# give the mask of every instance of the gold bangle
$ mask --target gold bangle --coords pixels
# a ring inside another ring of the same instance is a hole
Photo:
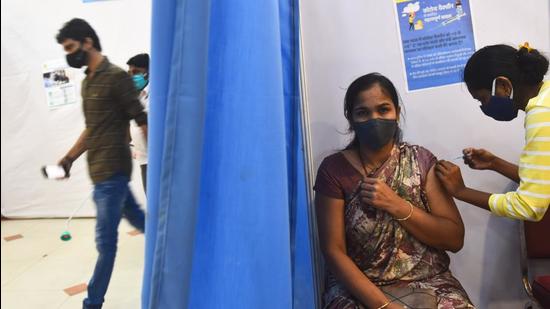
[[[377,309],[382,309],[388,306],[391,302],[392,301],[389,301],[384,304],[378,307]]]
[[[405,221],[409,219],[412,215],[414,210],[414,208],[413,204],[408,201],[407,202],[410,206],[410,211],[408,215],[406,217],[402,218],[395,218],[395,220],[400,221]]]

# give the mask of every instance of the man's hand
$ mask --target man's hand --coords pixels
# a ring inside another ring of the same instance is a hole
[[[70,176],[70,170],[72,166],[72,164],[74,160],[67,156],[65,156],[58,162],[58,166],[59,165],[64,169],[65,173],[65,178],[69,178]]]

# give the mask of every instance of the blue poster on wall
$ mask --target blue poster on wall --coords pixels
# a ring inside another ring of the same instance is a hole
[[[407,84],[409,91],[458,83],[462,81],[462,71],[466,62],[475,51],[475,46],[469,0],[394,0],[396,7],[396,15],[398,22],[402,52]]]

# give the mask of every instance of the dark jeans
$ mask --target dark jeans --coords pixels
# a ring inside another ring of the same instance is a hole
[[[88,285],[88,296],[83,303],[83,308],[101,308],[104,301],[104,297],[110,280],[116,255],[118,236],[118,228],[121,218],[124,217],[135,227],[141,231],[144,231],[144,213],[136,202],[132,193],[128,185],[129,177],[120,174],[116,174],[105,181],[95,184],[93,196],[97,210],[95,242],[99,254],[95,267],[93,275]]]

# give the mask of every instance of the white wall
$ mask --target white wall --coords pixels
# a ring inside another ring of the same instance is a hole
[[[399,90],[406,110],[404,127],[405,140],[425,146],[440,158],[449,159],[460,155],[462,149],[468,146],[483,147],[507,159],[516,162],[523,145],[523,113],[513,122],[503,123],[493,121],[483,115],[463,84],[453,85],[410,93],[405,92],[405,82],[394,10],[394,1],[368,1],[364,0],[318,1],[302,1],[301,6],[303,36],[312,133],[312,146],[316,168],[326,155],[344,147],[348,140],[345,135],[347,124],[343,115],[343,98],[347,87],[355,78],[370,72],[377,71],[389,77]],[[462,283],[473,301],[480,308],[521,308],[524,298],[520,280],[519,267],[517,222],[493,216],[488,212],[463,203],[458,203],[466,227],[465,246],[458,254],[452,254],[452,270]],[[525,41],[542,51],[550,51],[549,0],[470,0],[472,11],[477,48],[487,45],[504,43],[516,46]],[[505,178],[488,171],[473,171],[463,166],[463,175],[468,185],[491,192],[502,192],[509,183]]]
[[[2,215],[10,217],[45,217],[68,216],[87,196],[92,188],[84,157],[75,162],[70,180],[64,181],[45,180],[40,173],[41,165],[54,164],[67,152],[85,126],[80,103],[49,110],[42,84],[42,64],[47,61],[63,58],[64,52],[54,37],[64,23],[74,17],[79,17],[88,21],[97,32],[105,55],[114,63],[126,69],[126,60],[135,54],[150,51],[151,3],[146,0],[118,0],[87,3],[77,0],[7,0],[1,2],[1,203]],[[145,202],[139,171],[134,168],[132,186],[142,206]],[[78,214],[85,216],[94,215],[93,203],[88,200],[86,207]],[[80,72],[79,78],[84,78]]]

